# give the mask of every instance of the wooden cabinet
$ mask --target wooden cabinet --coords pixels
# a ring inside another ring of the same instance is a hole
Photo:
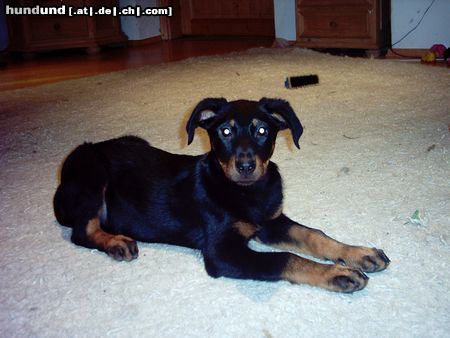
[[[318,48],[356,48],[374,50],[378,50],[388,46],[390,42],[390,1],[386,0],[297,0],[297,44],[303,47]]]
[[[182,35],[233,36],[274,36],[275,32],[274,25],[274,15],[273,0],[180,0],[181,22]]]
[[[96,16],[78,16],[70,17],[67,15],[51,15],[47,16],[31,15],[7,15],[10,40],[9,50],[13,51],[30,52],[69,48],[86,47],[90,51],[95,51],[99,46],[124,41],[124,37],[120,28],[120,18],[108,15]],[[26,6],[33,7],[37,5],[44,6],[59,6],[63,4],[76,7],[89,6],[105,6],[110,7],[118,5],[115,0],[92,1],[76,0],[46,0],[42,1],[38,0],[9,1],[10,6]]]

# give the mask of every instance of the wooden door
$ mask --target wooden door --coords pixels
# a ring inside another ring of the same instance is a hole
[[[182,35],[224,36],[275,36],[274,23],[274,17],[273,0],[180,0],[181,22]]]

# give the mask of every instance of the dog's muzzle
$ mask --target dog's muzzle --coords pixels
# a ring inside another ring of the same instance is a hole
[[[237,180],[236,180],[238,184],[244,185],[248,185],[254,183],[254,181],[258,179],[259,175],[255,171],[257,168],[257,163],[256,158],[252,150],[246,149],[247,150],[238,149],[236,153],[235,162],[235,169],[238,174]]]
[[[257,156],[256,156],[252,150],[243,150],[237,149],[236,154],[226,161],[218,160],[227,178],[239,185],[243,186],[247,186],[251,185],[260,179],[266,172],[268,161],[263,161]]]

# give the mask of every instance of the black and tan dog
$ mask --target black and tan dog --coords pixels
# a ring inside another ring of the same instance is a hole
[[[137,241],[170,243],[201,250],[208,275],[215,277],[228,277],[269,281],[286,280],[296,283],[305,283],[340,292],[354,292],[367,286],[368,278],[363,272],[372,272],[384,270],[390,262],[383,251],[372,248],[345,245],[326,236],[323,232],[300,225],[283,214],[282,181],[276,165],[270,161],[278,131],[289,127],[296,147],[303,130],[302,126],[288,102],[282,100],[262,98],[259,102],[242,100],[229,102],[222,98],[209,98],[201,101],[196,107],[187,123],[188,143],[192,142],[195,129],[199,126],[208,131],[212,151],[200,156],[175,155],[152,147],[145,141],[137,137],[127,136],[98,143],[86,143],[76,148],[65,161],[61,173],[61,181],[54,198],[54,211],[60,224],[73,228],[71,239],[75,244],[103,251],[115,259],[129,261],[138,257]],[[338,264],[321,264],[287,252],[256,252],[247,247],[250,238],[288,251],[296,251]]]

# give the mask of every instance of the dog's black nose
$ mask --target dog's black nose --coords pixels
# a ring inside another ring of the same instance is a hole
[[[236,162],[236,166],[239,173],[244,174],[249,174],[253,172],[255,170],[256,164],[254,160],[239,160]]]

